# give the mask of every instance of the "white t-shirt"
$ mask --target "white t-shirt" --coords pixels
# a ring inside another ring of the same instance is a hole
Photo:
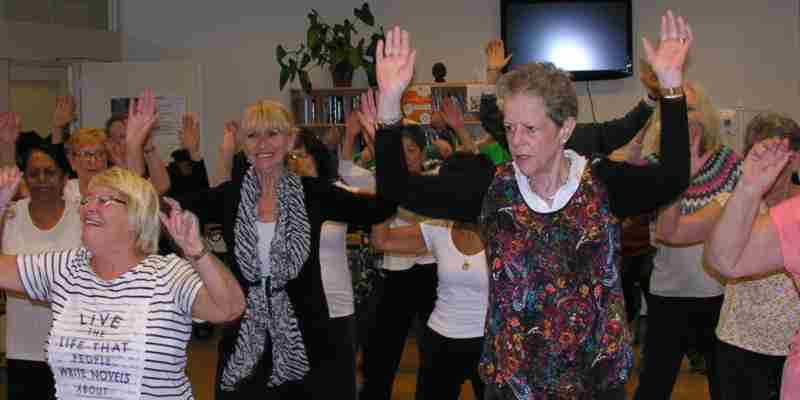
[[[416,264],[432,264],[436,262],[436,259],[429,253],[421,256],[413,255],[398,254],[384,253],[382,268],[391,271],[401,271],[408,270]],[[412,225],[410,223],[396,216],[390,223],[390,228],[393,228]]]
[[[116,279],[108,281],[99,278],[90,266],[91,253],[85,247],[66,251],[18,256],[17,261],[21,281],[26,293],[33,299],[50,302],[54,320],[47,346],[48,362],[54,374],[58,398],[64,400],[93,399],[118,400],[193,399],[192,389],[186,374],[186,347],[191,335],[191,309],[196,296],[203,284],[199,276],[188,262],[174,255],[165,256],[151,255]]]
[[[431,250],[437,262],[437,272],[438,278],[437,297],[433,311],[428,321],[428,326],[441,335],[450,338],[472,338],[484,336],[484,328],[488,306],[489,286],[485,251],[469,256],[462,253],[456,248],[451,236],[452,224],[448,223],[425,222],[420,225],[426,247]]]
[[[271,276],[271,263],[269,255],[271,247],[271,243],[275,234],[275,222],[266,223],[266,222],[257,221],[258,247],[258,256],[261,262],[261,267],[262,277],[266,277]]]
[[[2,238],[2,249],[4,254],[27,254],[76,248],[81,246],[81,225],[77,203],[67,202],[61,218],[55,226],[48,230],[41,230],[33,223],[29,211],[30,198],[16,202],[10,209]],[[52,313],[48,304],[33,301],[10,293],[7,299],[6,357],[10,359],[46,362],[45,345],[52,321]]]
[[[319,256],[321,265],[321,277],[331,319],[355,314],[352,280],[347,258],[346,245],[347,224],[331,221],[327,221],[323,223],[321,231]]]
[[[651,294],[664,297],[687,297],[706,298],[720,296],[724,291],[721,278],[713,269],[704,262],[703,255],[704,247],[703,243],[687,246],[670,246],[657,242],[651,243],[658,249],[653,261],[653,268],[650,285]],[[655,238],[655,224],[650,224],[651,238]],[[722,193],[717,196],[725,198],[726,193]]]
[[[68,180],[65,186],[63,197],[66,201],[70,202],[79,203],[81,199],[79,180],[76,178]]]

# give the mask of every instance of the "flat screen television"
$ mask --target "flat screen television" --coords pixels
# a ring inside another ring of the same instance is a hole
[[[631,76],[633,71],[632,32],[632,11],[631,0],[501,0],[501,32],[506,48],[506,52],[513,55],[508,68],[536,61],[548,61],[571,73],[575,81],[618,79]]]

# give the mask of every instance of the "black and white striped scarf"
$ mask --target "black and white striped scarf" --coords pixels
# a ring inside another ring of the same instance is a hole
[[[297,277],[310,252],[310,225],[307,216],[301,179],[295,175],[287,173],[277,182],[277,218],[274,237],[270,245],[269,254],[271,266],[269,277],[263,276],[259,256],[257,226],[257,207],[261,189],[254,168],[250,168],[244,179],[241,190],[241,199],[236,218],[234,255],[245,279],[253,284],[248,293],[244,312],[233,353],[229,357],[222,373],[221,386],[223,390],[232,391],[236,384],[251,374],[263,355],[266,335],[270,335],[272,346],[272,370],[266,386],[277,386],[287,382],[301,379],[309,371],[309,364],[298,323],[286,289],[287,282]]]

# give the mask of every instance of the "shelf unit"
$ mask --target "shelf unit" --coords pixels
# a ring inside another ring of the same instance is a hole
[[[366,88],[334,88],[330,89],[315,89],[309,94],[297,89],[291,90],[291,97],[292,111],[299,126],[310,128],[324,128],[334,126],[344,126],[346,118],[352,111],[360,106],[360,95],[368,90]]]

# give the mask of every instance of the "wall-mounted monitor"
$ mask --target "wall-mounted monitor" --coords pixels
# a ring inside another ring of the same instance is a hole
[[[632,30],[632,9],[631,0],[501,0],[501,28],[507,54],[513,54],[509,68],[536,61],[548,61],[571,73],[575,81],[617,79],[631,76],[633,71]]]

